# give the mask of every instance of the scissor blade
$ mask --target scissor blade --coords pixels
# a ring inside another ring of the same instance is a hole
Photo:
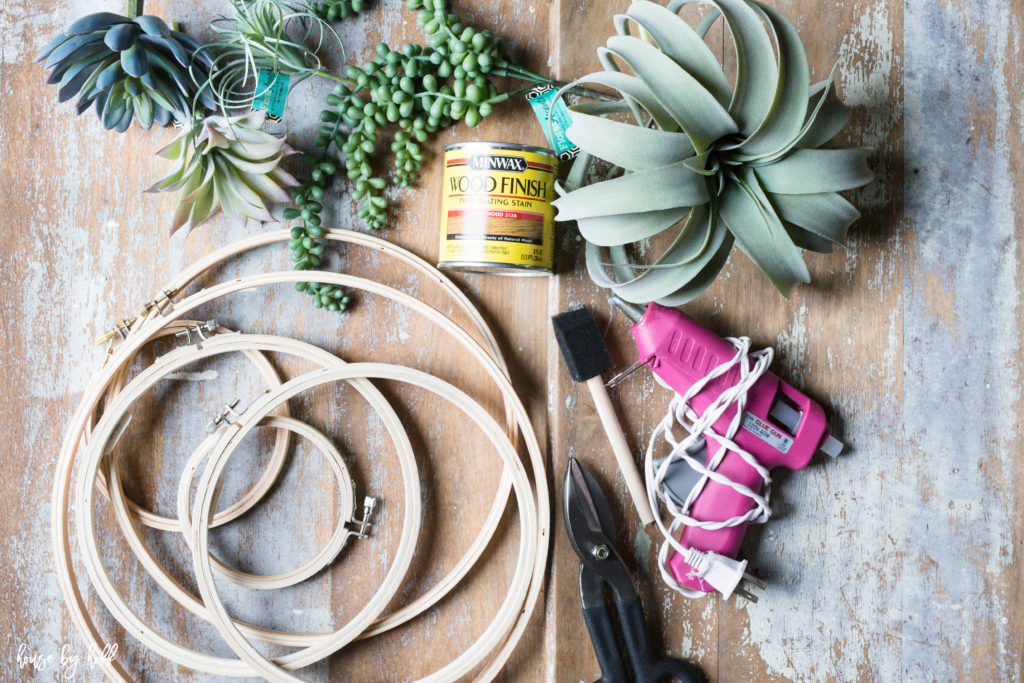
[[[571,458],[566,473],[563,494],[563,510],[568,536],[573,547],[584,563],[589,564],[596,562],[593,553],[596,547],[612,548],[615,531],[611,510],[598,484],[591,474],[580,463]]]
[[[596,506],[588,484],[584,476],[582,469],[576,460],[572,458],[569,463],[569,470],[572,480],[573,490],[579,495],[579,508],[581,512],[589,530],[598,534],[603,531]]]

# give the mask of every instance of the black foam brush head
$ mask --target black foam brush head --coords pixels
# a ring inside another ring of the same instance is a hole
[[[586,307],[578,307],[552,317],[553,326],[556,338],[573,380],[577,382],[586,381],[611,369],[612,363],[601,333],[591,312]]]

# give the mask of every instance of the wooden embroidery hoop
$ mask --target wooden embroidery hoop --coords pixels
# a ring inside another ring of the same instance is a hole
[[[354,638],[375,635],[410,620],[443,598],[468,572],[484,550],[502,516],[510,488],[516,491],[523,520],[521,547],[531,559],[529,577],[521,580],[518,568],[515,581],[526,582],[522,599],[506,600],[484,635],[456,660],[423,680],[451,680],[466,674],[492,655],[477,677],[486,681],[499,671],[522,636],[542,588],[550,535],[550,503],[542,452],[526,412],[513,389],[496,340],[479,313],[450,280],[426,262],[400,247],[366,234],[334,229],[325,231],[324,238],[381,251],[441,286],[470,321],[478,339],[435,309],[402,292],[370,280],[325,271],[281,272],[241,278],[208,288],[172,305],[172,299],[196,278],[231,257],[257,247],[290,239],[288,231],[263,232],[214,252],[178,276],[144,312],[87,387],[61,448],[54,488],[51,519],[58,580],[76,626],[90,645],[102,649],[104,643],[84,604],[70,555],[68,503],[76,451],[82,446],[94,456],[93,475],[99,475],[104,446],[117,425],[105,410],[104,397],[122,398],[108,391],[122,381],[141,347],[185,319],[185,315],[201,305],[239,290],[279,283],[305,281],[324,282],[381,295],[414,310],[453,336],[467,354],[484,368],[501,392],[505,404],[506,426],[502,439],[509,446],[498,451],[506,461],[498,494],[479,535],[461,560],[439,583],[410,604],[353,634],[287,634],[269,631],[259,640],[308,647],[279,660],[289,668],[301,668],[329,655]],[[415,370],[377,364],[359,364],[364,369],[444,394],[470,415],[493,437],[493,420],[482,406],[450,392],[450,385]],[[207,522],[227,521],[225,513],[241,514],[259,499],[247,497],[210,519],[213,488],[198,491],[194,516],[202,521],[192,528],[199,566],[213,570],[204,551]],[[232,646],[250,656],[248,664],[236,659],[241,675],[252,675],[260,667],[281,680],[293,680],[283,669],[265,659],[244,640],[245,630],[220,613],[213,615],[218,627],[229,633]],[[99,478],[79,477],[81,500],[75,509],[79,535],[88,540],[95,530],[86,527]],[[515,454],[516,432],[521,433],[532,469],[532,482],[520,473],[507,456]],[[115,680],[132,680],[119,661],[101,661],[104,671]],[[354,384],[361,379],[353,370],[340,367],[329,371]],[[90,578],[102,580],[102,567],[86,563]],[[190,651],[180,653],[187,662],[202,663],[202,656]],[[297,349],[303,343],[277,337],[283,348]],[[145,627],[136,636],[145,643],[155,635]],[[88,436],[104,421],[105,438]],[[230,450],[219,452],[225,462]],[[391,588],[383,584],[379,593]]]

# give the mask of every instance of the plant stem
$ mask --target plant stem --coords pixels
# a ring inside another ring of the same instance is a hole
[[[500,68],[499,75],[507,77],[517,78],[541,85],[548,85],[560,89],[569,85],[567,82],[551,79],[534,73],[512,62],[508,62]],[[588,98],[605,101],[615,101],[621,98],[592,90],[582,86],[574,86],[569,88],[569,92]]]
[[[534,89],[534,86],[527,86],[516,90],[500,94],[503,95],[502,101],[513,98],[520,95],[525,94],[530,91]]]
[[[310,75],[323,77],[332,80],[336,82],[343,82],[343,77],[341,76],[320,70],[311,73],[313,74]]]
[[[125,7],[125,14],[130,18],[134,18],[140,16],[143,11],[143,0],[126,0]]]

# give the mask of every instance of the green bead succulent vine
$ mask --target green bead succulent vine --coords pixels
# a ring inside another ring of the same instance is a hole
[[[459,122],[475,127],[503,103],[540,85],[563,87],[592,96],[585,88],[552,80],[524,68],[511,58],[502,39],[490,31],[467,26],[444,0],[405,0],[426,37],[422,44],[408,43],[396,49],[381,42],[368,62],[333,72],[322,57],[331,36],[339,38],[332,24],[370,8],[370,0],[230,0],[230,11],[210,23],[216,39],[205,45],[154,16],[141,16],[141,1],[127,1],[126,16],[102,12],[79,19],[42,51],[51,83],[58,83],[60,101],[77,96],[79,113],[94,107],[105,127],[125,132],[134,119],[143,126],[176,124],[183,132],[161,154],[176,162],[168,175],[151,189],[181,194],[173,226],[191,229],[220,210],[241,219],[272,220],[274,207],[284,204],[283,218],[291,223],[290,255],[294,270],[318,270],[326,259],[322,215],[330,187],[343,173],[361,224],[371,231],[387,226],[389,215],[388,188],[415,186],[427,154],[424,146],[434,134]],[[300,156],[306,166],[297,181],[280,164],[293,151],[280,135],[261,130],[267,115],[250,111],[264,94],[269,98],[280,76],[287,77],[290,86],[313,76],[336,82],[322,111],[312,150]],[[350,296],[334,285],[302,281],[295,288],[311,296],[314,307],[332,311],[345,311]],[[390,169],[383,167],[382,157],[393,157]]]
[[[360,12],[368,6],[368,0],[323,0],[325,1],[314,2],[309,5],[309,9],[315,14],[323,20],[329,22],[334,22],[348,18]]]
[[[389,185],[409,187],[416,183],[426,154],[421,146],[436,132],[460,121],[472,127],[493,113],[496,106],[539,85],[566,85],[532,72],[514,62],[507,53],[503,40],[492,32],[467,26],[448,8],[447,0],[407,0],[406,7],[417,12],[417,22],[427,36],[427,45],[410,43],[395,49],[383,42],[377,45],[374,57],[361,67],[349,66],[327,99],[315,141],[317,153],[304,156],[311,170],[309,179],[291,192],[295,206],[284,211],[285,219],[296,220],[290,244],[294,268],[302,271],[319,267],[325,247],[317,240],[323,233],[321,213],[328,186],[343,168],[351,185],[351,197],[359,202],[358,217],[369,230],[379,230],[387,225],[389,204],[385,191]],[[303,282],[295,286],[312,296],[314,307],[343,311],[347,296],[331,285]],[[323,18],[342,17],[363,9],[366,3],[356,1],[312,3],[311,9]],[[387,129],[393,129],[389,150],[395,157],[389,174],[379,168],[380,158],[388,149],[383,143]],[[494,78],[519,81],[519,86],[503,91]]]

